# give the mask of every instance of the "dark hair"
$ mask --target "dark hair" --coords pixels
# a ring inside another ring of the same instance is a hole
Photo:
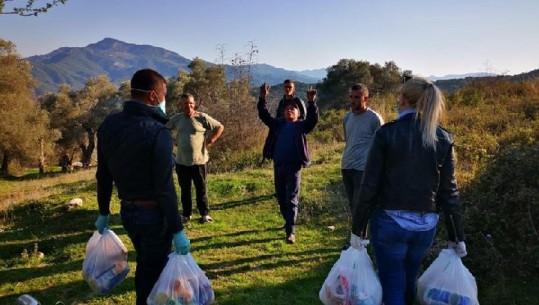
[[[294,84],[294,81],[290,79],[285,79],[287,80],[284,80],[283,84]]]
[[[180,95],[180,99],[187,99],[191,97],[194,101],[194,96],[192,94],[188,93],[184,93]]]
[[[357,84],[353,84],[350,88],[351,92],[352,90],[354,91],[359,90],[363,96],[369,96],[369,93],[368,88],[365,84],[361,83],[355,83]]]
[[[402,82],[403,84],[407,81],[413,78],[413,76],[408,74],[403,74],[402,77]]]
[[[131,95],[133,98],[137,97],[141,97],[153,90],[156,90],[157,85],[162,84],[167,84],[166,79],[160,74],[154,70],[150,69],[143,69],[136,71],[131,80]]]

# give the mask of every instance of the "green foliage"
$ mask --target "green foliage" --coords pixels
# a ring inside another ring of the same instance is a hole
[[[55,130],[50,128],[48,114],[40,109],[33,99],[33,88],[34,82],[31,72],[31,68],[28,62],[20,58],[13,43],[0,39],[0,65],[2,69],[0,76],[0,115],[1,119],[0,124],[0,155],[2,159],[2,166],[0,171],[4,174],[12,174],[9,167],[13,160],[22,166],[31,165],[36,166],[36,159],[43,163],[46,155],[52,150],[51,143],[60,136]]]
[[[320,104],[322,108],[336,108],[338,109],[347,108],[344,104],[337,102],[342,100],[346,102],[349,88],[354,84],[360,82],[365,84],[369,89],[369,94],[372,96],[393,92],[397,86],[401,83],[401,71],[393,61],[387,62],[382,66],[378,64],[371,65],[368,61],[358,61],[351,59],[341,59],[338,63],[332,66],[327,69],[327,76],[322,83],[317,86],[320,91]]]
[[[467,203],[466,218],[468,236],[467,240],[475,256],[482,259],[473,260],[469,266],[482,276],[482,280],[499,285],[507,286],[513,277],[525,281],[530,281],[539,271],[539,225],[537,221],[539,217],[539,161],[539,127],[532,131],[524,132],[503,140],[505,145],[501,145],[498,153],[490,159],[485,167],[471,184],[463,190],[463,200]]]

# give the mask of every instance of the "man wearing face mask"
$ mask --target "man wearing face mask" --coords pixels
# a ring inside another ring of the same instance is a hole
[[[163,110],[166,92],[166,79],[161,75],[152,69],[144,69],[136,72],[131,79],[131,100],[124,103],[122,112],[107,116],[97,131],[98,144],[97,149],[98,154],[97,181],[97,197],[100,214],[95,224],[98,231],[102,234],[104,229],[109,226],[110,202],[114,184],[116,185],[121,205],[120,214],[123,225],[135,248],[137,265],[135,277],[136,305],[146,304],[147,298],[168,260],[172,242],[174,243],[176,252],[183,255],[189,252],[190,243],[184,231],[178,210],[177,197],[173,180],[173,166],[172,153],[173,143],[170,131],[165,126],[166,121]]]
[[[214,221],[209,214],[209,207],[206,184],[207,178],[207,163],[209,159],[208,149],[221,135],[224,129],[222,124],[205,113],[194,110],[196,105],[193,95],[189,94],[182,94],[180,98],[180,102],[183,112],[172,116],[166,126],[176,133],[176,142],[177,148],[176,161],[176,171],[181,192],[182,214],[182,222],[185,223],[191,219],[192,211],[191,187],[194,182],[196,193],[196,204],[200,217],[200,223],[210,223]]]

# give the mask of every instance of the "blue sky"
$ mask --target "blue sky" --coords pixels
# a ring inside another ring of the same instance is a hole
[[[236,53],[245,54],[248,50],[247,46],[251,40],[259,47],[257,62],[291,70],[300,70],[326,68],[345,58],[383,64],[392,60],[400,67],[423,76],[487,72],[513,74],[539,69],[539,0],[378,0],[287,0],[70,0],[65,4],[37,17],[23,17],[0,14],[0,38],[14,42],[23,57],[46,54],[60,47],[82,47],[109,37],[136,44],[148,44],[168,49],[188,58],[198,57],[215,63],[219,56],[216,46],[223,44],[229,58]],[[21,7],[26,0],[14,0]]]

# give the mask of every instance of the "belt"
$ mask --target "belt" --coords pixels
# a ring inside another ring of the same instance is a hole
[[[147,208],[154,208],[158,207],[158,202],[155,200],[123,200],[124,203],[128,205],[132,205]]]

